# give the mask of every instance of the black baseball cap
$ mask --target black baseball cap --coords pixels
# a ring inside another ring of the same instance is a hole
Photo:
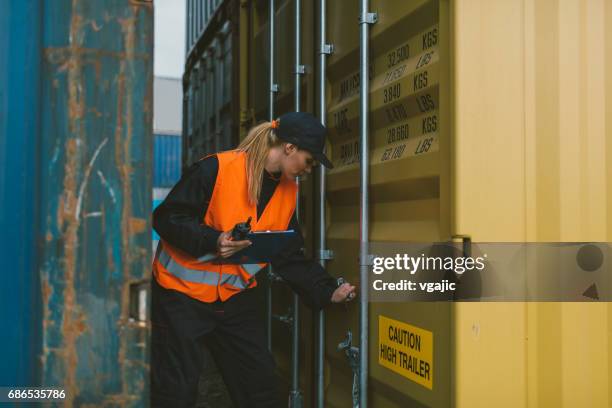
[[[292,112],[282,115],[278,120],[278,125],[276,129],[276,133],[279,138],[287,142],[294,144],[299,148],[310,152],[314,158],[326,167],[332,169],[333,165],[323,152],[325,145],[326,128],[321,123],[314,115],[306,112]]]

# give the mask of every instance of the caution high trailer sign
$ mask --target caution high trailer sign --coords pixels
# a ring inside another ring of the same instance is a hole
[[[431,390],[433,389],[433,333],[415,326],[379,315],[379,364]]]

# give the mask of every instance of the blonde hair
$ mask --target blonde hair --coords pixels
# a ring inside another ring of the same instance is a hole
[[[251,128],[245,138],[235,150],[246,153],[247,178],[249,202],[257,206],[262,186],[262,178],[265,165],[268,154],[271,148],[284,144],[276,135],[271,122],[264,122],[252,128]]]

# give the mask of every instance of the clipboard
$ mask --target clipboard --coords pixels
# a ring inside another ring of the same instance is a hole
[[[260,231],[250,232],[245,239],[250,240],[252,244],[228,258],[217,258],[214,263],[227,264],[236,264],[269,262],[279,253],[286,248],[292,238],[296,237],[298,233],[294,230],[285,230],[281,231]]]

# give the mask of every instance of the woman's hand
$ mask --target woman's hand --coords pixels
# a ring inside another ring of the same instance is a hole
[[[237,252],[251,245],[253,243],[249,240],[245,240],[235,241],[231,240],[231,231],[227,231],[220,234],[217,241],[217,250],[219,255],[223,258],[227,258],[231,256]]]
[[[344,283],[340,286],[333,292],[331,300],[333,303],[337,303],[346,302],[350,301],[356,297],[355,286],[348,283]]]

